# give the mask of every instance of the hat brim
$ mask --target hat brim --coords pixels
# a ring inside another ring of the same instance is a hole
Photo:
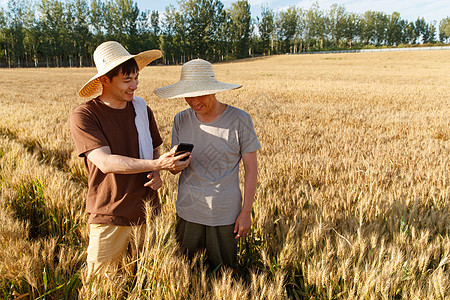
[[[243,85],[225,83],[217,81],[213,82],[209,81],[196,81],[194,82],[180,81],[176,83],[165,87],[158,88],[154,92],[157,96],[168,99],[203,96],[204,95],[214,94],[240,88]]]
[[[79,96],[84,97],[91,97],[98,94],[102,93],[102,86],[100,81],[100,77],[106,74],[113,69],[131,58],[134,58],[138,66],[139,71],[141,70],[150,63],[158,58],[162,57],[162,52],[159,50],[148,50],[135,55],[124,56],[117,59],[101,72],[98,73],[89,80],[78,92]]]

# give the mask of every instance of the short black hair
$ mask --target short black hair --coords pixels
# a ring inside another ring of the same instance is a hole
[[[139,69],[139,68],[134,58],[130,58],[130,59],[124,62],[107,73],[104,75],[107,76],[111,81],[112,79],[112,78],[118,75],[121,70],[124,75],[128,75],[134,72],[138,73]]]

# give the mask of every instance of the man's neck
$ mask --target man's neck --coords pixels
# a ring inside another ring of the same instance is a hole
[[[113,98],[115,97],[110,97],[107,95],[103,94],[99,96],[99,100],[100,100],[106,105],[114,109],[123,109],[126,107],[127,103],[126,101],[120,101]]]
[[[218,101],[213,111],[210,113],[206,115],[196,114],[197,117],[201,122],[208,123],[212,122],[219,118],[225,110],[227,106],[227,105]]]

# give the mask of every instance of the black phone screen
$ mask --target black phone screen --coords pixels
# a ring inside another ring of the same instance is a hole
[[[180,143],[177,148],[177,150],[175,154],[175,156],[177,156],[187,152],[192,152],[194,145],[193,144],[185,143]],[[181,161],[187,160],[189,156],[186,157],[180,160]]]

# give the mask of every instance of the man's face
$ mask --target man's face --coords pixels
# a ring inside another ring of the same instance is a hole
[[[114,99],[114,100],[123,102],[124,101],[128,102],[133,100],[134,92],[137,88],[139,81],[138,77],[140,76],[138,72],[131,73],[128,75],[123,74],[121,70],[118,75],[113,77],[110,81],[108,77],[107,79],[109,81],[109,85],[107,87],[109,93]]]
[[[186,102],[188,103],[190,107],[194,110],[196,114],[207,115],[212,112],[214,112],[214,108],[217,103],[216,104],[217,101],[215,97],[215,94],[209,94],[211,95],[206,95],[195,97],[185,97]]]

